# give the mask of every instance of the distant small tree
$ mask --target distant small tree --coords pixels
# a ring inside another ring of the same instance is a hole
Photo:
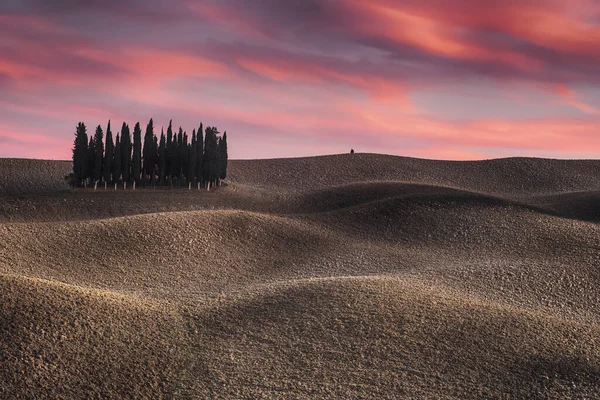
[[[353,154],[354,154],[354,149],[351,149],[350,153]]]
[[[110,124],[110,120],[108,123],[106,135],[105,154],[104,159],[103,174],[103,178],[106,183],[112,182],[111,175],[112,177],[112,165],[114,157],[114,146]]]
[[[141,175],[142,153],[141,127],[139,122],[137,122],[134,128],[133,135],[133,144],[132,171],[132,175],[133,181],[138,183]]]
[[[225,131],[222,138],[219,142],[219,151],[220,173],[220,179],[226,179],[227,175],[228,158],[227,139],[227,132]]]
[[[78,186],[78,181],[74,173],[70,173],[64,176],[65,181],[69,184],[69,185],[72,189]]]

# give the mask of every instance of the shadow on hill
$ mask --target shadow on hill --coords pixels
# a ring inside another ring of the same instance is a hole
[[[404,182],[365,182],[316,190],[298,195],[291,208],[292,212],[305,214],[329,212],[361,207],[365,207],[370,203],[390,202],[398,206],[397,212],[402,213],[402,205],[420,204],[441,209],[446,208],[450,210],[457,207],[465,207],[469,205],[476,207],[499,207],[532,212],[558,217],[590,222],[600,222],[600,192],[581,192],[547,196],[520,197],[516,199],[490,195],[449,187],[408,183]],[[392,215],[394,210],[390,207],[387,211]]]
[[[253,396],[294,394],[303,398],[319,397],[350,398],[359,393],[369,393],[373,397],[388,398],[391,392],[398,396],[437,397],[441,392],[453,398],[496,398],[509,393],[516,398],[527,398],[554,394],[553,389],[540,386],[536,379],[549,368],[521,363],[523,359],[545,358],[548,365],[562,365],[558,351],[562,340],[572,339],[581,355],[592,357],[597,348],[588,341],[598,333],[598,328],[588,325],[579,327],[576,340],[570,337],[569,324],[561,320],[531,315],[514,309],[504,309],[450,297],[431,288],[393,278],[372,277],[339,278],[290,282],[286,286],[232,299],[225,299],[222,305],[197,319],[197,348],[206,364],[197,363],[194,375],[203,377],[196,383],[201,397],[210,397],[208,393],[219,393],[225,397],[235,396],[230,390],[241,390]],[[559,369],[568,380],[579,374],[580,393],[595,393],[600,384],[594,377],[595,367],[588,362],[571,371]],[[277,376],[287,376],[284,382]]]

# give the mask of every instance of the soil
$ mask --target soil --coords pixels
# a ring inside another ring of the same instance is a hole
[[[124,398],[298,399],[361,398],[387,399],[600,398],[600,161],[513,158],[472,162],[435,161],[373,154],[347,154],[309,158],[231,161],[225,184],[209,192],[184,188],[70,189],[63,179],[72,166],[67,161],[0,159],[0,338],[0,398],[19,399]]]

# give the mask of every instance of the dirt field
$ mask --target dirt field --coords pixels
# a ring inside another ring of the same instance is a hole
[[[447,162],[368,154],[346,155],[293,159],[231,161],[226,185],[212,192],[182,189],[103,190],[70,190],[63,179],[72,165],[68,162],[0,159],[0,399],[128,398],[241,399],[275,398],[296,399],[428,398],[433,399],[547,398],[600,399],[600,162],[516,158],[474,162]]]

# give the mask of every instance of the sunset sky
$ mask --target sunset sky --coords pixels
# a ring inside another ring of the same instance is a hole
[[[131,125],[154,118],[158,134],[171,120],[189,133],[202,122],[228,132],[230,158],[269,158],[341,153],[351,150],[442,159],[474,159],[519,156],[570,158],[600,158],[600,0],[204,0],[1,0],[0,5],[0,157],[70,159],[75,127],[80,120],[88,124],[88,132],[112,119],[113,131],[126,121]]]

